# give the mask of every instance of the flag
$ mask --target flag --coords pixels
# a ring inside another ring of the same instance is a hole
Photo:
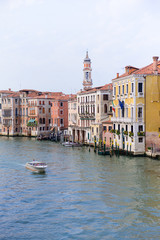
[[[122,110],[124,107],[124,102],[121,102],[119,99],[119,105],[121,108]]]
[[[115,109],[113,101],[112,102],[112,109],[115,113]]]

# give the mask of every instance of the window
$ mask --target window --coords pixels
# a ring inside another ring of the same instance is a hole
[[[115,131],[115,125],[114,123],[113,128]]]
[[[99,113],[99,104],[97,107],[97,113]]]
[[[19,103],[18,102],[18,99],[15,99],[15,104]]]
[[[124,85],[122,85],[122,94],[124,94]]]
[[[140,83],[139,81],[138,86],[138,92],[141,93],[143,92],[143,83]]]
[[[116,87],[114,87],[114,95],[116,95]]]
[[[99,101],[99,95],[97,96],[98,98]]]
[[[60,110],[60,114],[63,115],[63,110]]]
[[[94,133],[94,128],[92,126],[92,133]]]
[[[138,132],[143,132],[143,125],[139,125],[138,128]]]
[[[45,102],[43,100],[43,105],[45,105]]]
[[[128,108],[126,108],[126,118],[128,118]]]
[[[41,101],[39,101],[39,105],[41,105]]]
[[[15,116],[18,116],[18,109],[16,107],[15,112]]]
[[[133,118],[133,106],[131,109],[131,118]]]
[[[45,108],[43,108],[43,114],[45,114]]]
[[[63,124],[63,119],[60,119],[60,124]]]
[[[128,84],[126,84],[126,94],[128,94]]]
[[[103,126],[103,130],[106,131],[106,126]]]
[[[108,100],[108,94],[104,94],[103,96],[103,100]]]
[[[119,95],[121,92],[121,87],[119,86],[118,90],[119,88]]]
[[[138,142],[141,143],[143,143],[143,138],[141,136],[139,139],[138,137]]]
[[[120,131],[120,124],[118,124],[118,131]]]
[[[128,131],[128,125],[126,125],[126,131]]]
[[[60,102],[60,106],[63,107],[63,102]]]
[[[112,106],[110,106],[110,112],[112,112]]]
[[[131,90],[133,94],[134,91],[134,83],[131,84]]]
[[[133,134],[133,125],[131,125],[131,131]]]
[[[105,104],[104,107],[104,113],[107,113],[107,104]]]
[[[97,135],[98,133],[98,126],[96,129]]]
[[[142,118],[142,107],[138,107],[138,118]]]
[[[45,124],[45,118],[43,118],[43,124]]]
[[[0,109],[2,109],[2,105],[0,103]]]
[[[122,117],[124,117],[124,107],[122,109]],[[122,101],[123,105],[124,106],[124,101]]]
[[[108,130],[111,131],[112,130],[112,126],[109,126]]]

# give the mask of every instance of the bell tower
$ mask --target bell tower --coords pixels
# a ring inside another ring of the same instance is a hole
[[[86,90],[92,88],[92,84],[91,73],[92,69],[91,68],[91,61],[89,57],[88,56],[88,50],[86,53],[86,56],[83,63],[84,63],[84,67],[83,72],[84,72],[83,85],[83,89]]]

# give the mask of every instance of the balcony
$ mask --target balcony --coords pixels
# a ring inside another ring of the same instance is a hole
[[[2,116],[5,117],[11,117],[12,113],[12,109],[10,108],[6,108],[8,109],[3,109],[2,112]]]
[[[3,125],[7,127],[11,126],[12,125],[12,121],[10,119],[7,119],[3,120]]]
[[[133,122],[133,118],[129,118],[123,117],[125,118],[121,117],[112,117],[111,120],[113,122],[126,123],[132,123]]]
[[[141,131],[139,132],[137,132],[137,136],[145,136],[145,132]]]
[[[86,120],[84,119],[89,120],[95,120],[95,113],[82,113],[80,114],[79,115],[79,116],[81,120]]]

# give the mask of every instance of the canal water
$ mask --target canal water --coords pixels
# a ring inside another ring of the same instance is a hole
[[[140,157],[134,158],[121,156],[119,157],[99,156],[93,152],[92,148],[90,153],[87,148],[70,148],[64,147],[59,144],[47,141],[40,142],[34,139],[22,138],[10,138],[0,137],[0,240],[17,240],[21,239],[32,240],[47,240],[76,239],[74,240],[87,239],[103,240],[110,239],[160,239],[160,161]],[[36,174],[31,172],[25,168],[25,163],[33,159],[39,160],[47,162],[48,168],[45,174]]]

